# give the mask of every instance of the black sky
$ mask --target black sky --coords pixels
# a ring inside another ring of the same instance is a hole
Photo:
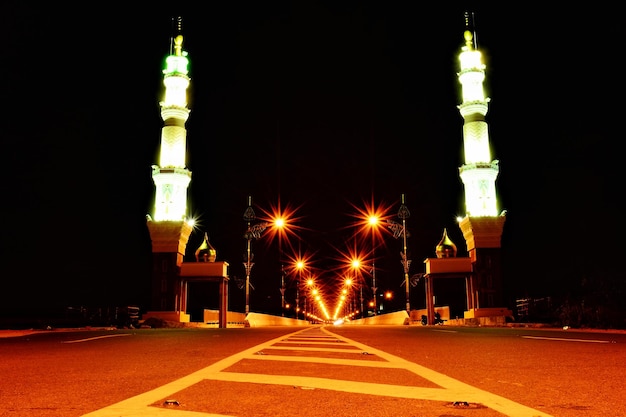
[[[477,40],[487,66],[486,90],[491,99],[487,117],[494,157],[501,161],[497,186],[502,208],[508,212],[503,239],[504,279],[508,297],[543,296],[575,290],[584,279],[623,284],[624,227],[620,216],[624,208],[620,164],[623,79],[621,60],[625,31],[617,8],[592,5],[577,9],[548,10],[539,2],[457,3],[423,6],[419,2],[347,1],[210,2],[199,5],[172,6],[172,10],[129,7],[125,3],[109,2],[83,9],[57,3],[40,5],[11,1],[2,6],[3,59],[2,70],[4,186],[0,290],[2,311],[74,305],[148,304],[150,283],[150,242],[144,215],[152,212],[153,186],[150,167],[156,162],[162,124],[158,105],[162,92],[162,62],[168,51],[172,17],[183,16],[184,49],[189,52],[191,80],[188,129],[188,165],[193,174],[189,192],[191,214],[201,217],[201,229],[192,236],[188,248],[195,248],[206,231],[221,260],[229,262],[231,277],[245,277],[241,258],[245,250],[243,211],[251,194],[258,215],[278,202],[298,208],[302,252],[316,253],[313,262],[320,273],[336,268],[337,251],[352,234],[354,207],[371,200],[398,210],[402,193],[412,214],[408,222],[413,273],[423,272],[423,259],[431,257],[445,227],[464,256],[465,244],[454,218],[463,212],[463,190],[457,171],[463,160],[457,57],[463,42],[464,11],[475,12]],[[253,304],[273,303],[280,297],[277,244],[263,239],[254,242]],[[389,237],[380,253],[380,286],[401,291],[400,242]],[[231,305],[241,309],[243,292],[232,285]]]

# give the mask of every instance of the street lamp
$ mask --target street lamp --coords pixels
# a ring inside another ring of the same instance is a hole
[[[406,311],[410,316],[410,296],[409,287],[410,289],[409,270],[411,260],[408,259],[407,252],[407,243],[406,220],[410,217],[410,213],[408,209],[405,205],[405,196],[406,195],[402,194],[401,199],[401,205],[398,213],[398,217],[402,220],[403,248],[402,257],[402,262],[404,273],[405,286],[406,306]]]
[[[260,238],[261,234],[267,227],[267,223],[256,224],[252,225],[252,223],[255,219],[256,215],[252,207],[252,197],[248,196],[248,206],[244,212],[243,218],[247,225],[247,229],[244,236],[247,242],[246,257],[245,255],[244,267],[246,272],[245,293],[245,314],[248,314],[250,309],[249,303],[250,277],[252,268],[254,264],[252,261],[254,256],[251,250],[251,240]]]
[[[311,303],[310,310],[311,310],[310,314],[313,318],[317,317],[317,311],[316,303],[318,299],[318,289],[312,286],[310,292],[311,299]]]
[[[363,283],[359,281],[360,299],[360,305],[361,317],[364,317],[365,312],[364,307],[363,285]],[[360,270],[361,266],[361,262],[358,258],[354,258],[351,262],[351,267],[355,272],[355,278],[356,276],[356,272]]]
[[[284,267],[281,260],[281,266],[280,264],[281,270],[281,285],[280,289],[281,295],[281,312],[282,310],[281,316],[285,316],[286,303],[285,300],[285,289],[286,291],[285,282],[285,276]]]
[[[377,207],[373,201],[369,204],[365,203],[365,208],[357,208],[358,212],[356,216],[359,220],[360,229],[359,231],[362,236],[364,241],[371,238],[371,248],[369,253],[371,257],[371,264],[372,290],[373,314],[377,315],[377,293],[378,289],[377,284],[376,255],[377,239],[383,239],[380,227],[383,219],[389,218],[387,214],[389,209],[388,205],[382,204]]]
[[[296,268],[298,272],[298,277],[296,287],[296,319],[298,319],[298,313],[300,308],[300,304],[299,291],[302,279],[302,271],[305,267],[305,262],[301,259],[296,262]]]
[[[310,311],[307,309],[311,309],[312,307],[307,307],[307,301],[310,296],[311,298],[311,294],[313,289],[314,282],[313,278],[309,277],[306,282],[307,292],[306,296],[304,298],[304,318],[308,320],[307,318],[310,314]],[[311,305],[312,306],[312,302]]]
[[[282,316],[285,316],[285,310],[286,306],[285,299],[285,289],[286,291],[285,282],[285,274],[283,261],[282,244],[282,237],[283,230],[282,230],[285,226],[285,219],[279,216],[274,219],[274,227],[278,230],[279,248],[279,258],[281,273],[281,285],[280,289],[281,295],[281,306]]]
[[[401,262],[403,267],[406,303],[406,311],[410,316],[410,290],[409,292],[410,285],[409,270],[411,262],[407,254],[407,238],[406,221],[410,216],[410,212],[405,204],[405,195],[401,194],[401,204],[397,215],[402,221],[402,227],[395,222],[390,220],[388,222],[388,226],[392,231],[395,238],[403,237],[403,250],[401,253]]]
[[[372,244],[371,257],[372,255],[372,284],[373,302],[373,306],[374,314],[377,315],[377,306],[376,297],[377,293],[376,280],[375,255],[375,237],[376,229],[379,223],[379,217],[376,215],[369,215],[368,222],[371,228]]]
[[[353,282],[354,282],[352,278],[346,278],[344,282],[345,287],[344,292],[348,294],[349,298],[349,308],[350,312],[354,312],[355,308],[353,304],[354,304],[354,298],[352,294],[353,290]]]

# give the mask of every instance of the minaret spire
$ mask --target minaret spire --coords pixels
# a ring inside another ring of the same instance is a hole
[[[184,298],[179,273],[184,258],[189,237],[193,229],[191,222],[187,219],[187,191],[191,178],[191,173],[186,166],[186,124],[190,111],[187,107],[187,89],[190,83],[187,52],[183,50],[182,20],[178,17],[176,30],[172,38],[169,53],[165,60],[165,66],[163,70],[164,97],[160,104],[160,112],[163,122],[158,165],[152,165],[152,176],[155,186],[154,212],[152,216],[147,216],[147,224],[152,242],[153,268],[152,309],[184,315],[186,311],[179,311]]]
[[[457,76],[462,87],[462,102],[458,108],[463,119],[464,163],[458,170],[465,189],[466,215],[459,223],[465,239],[469,256],[472,264],[472,274],[469,280],[468,310],[465,314],[466,318],[513,315],[510,311],[501,307],[503,302],[503,293],[501,271],[501,238],[506,217],[499,214],[495,183],[499,172],[498,160],[492,160],[488,126],[485,119],[488,109],[489,98],[485,96],[483,85],[485,78],[485,67],[476,40],[473,17],[466,13],[466,27],[464,31],[464,44],[459,55],[460,69]]]
[[[485,119],[488,109],[489,98],[485,96],[483,85],[485,78],[485,66],[482,61],[482,54],[477,48],[474,32],[470,28],[470,16],[467,12],[465,16],[466,24],[464,35],[465,43],[459,56],[460,68],[458,79],[462,86],[462,102],[458,107],[464,121],[463,130],[465,163],[460,168],[460,176],[465,186],[465,196],[466,214],[472,216],[498,216],[498,211],[495,182],[499,172],[498,160],[491,160],[488,125]]]
[[[161,135],[161,143],[159,161],[159,165],[153,165],[152,176],[156,187],[154,221],[163,221],[184,220],[187,215],[187,189],[191,179],[191,173],[186,166],[186,129],[185,124],[189,116],[190,111],[187,107],[187,89],[190,83],[190,79],[188,75],[188,63],[187,52],[183,50],[182,20],[179,16],[177,23],[177,29],[170,48],[170,52],[165,61],[163,83],[165,87],[164,100],[160,103],[161,109],[161,114],[164,124]]]
[[[477,50],[477,44],[476,33],[474,27],[475,27],[475,23],[474,13],[465,12],[465,31],[464,35],[466,42],[465,44],[468,50]]]
[[[172,18],[172,34],[170,40],[170,46],[169,55],[176,55],[174,47],[175,45],[175,40],[178,35],[182,35],[182,17],[178,16],[180,17],[174,18]]]

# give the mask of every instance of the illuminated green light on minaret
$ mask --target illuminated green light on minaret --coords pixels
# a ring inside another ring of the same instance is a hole
[[[166,87],[165,98],[161,106],[171,106],[186,107],[186,92],[189,85],[188,70],[189,61],[186,52],[182,50],[183,35],[178,35],[174,41],[175,45],[174,54],[168,56],[165,61],[166,67],[163,71],[164,77],[164,84]]]
[[[489,98],[485,96],[483,85],[485,78],[485,68],[480,51],[476,49],[474,35],[467,29],[464,34],[465,43],[459,56],[460,68],[458,79],[462,86],[462,103],[458,107],[464,121],[463,129],[464,145],[464,165],[459,168],[460,174],[465,190],[466,215],[475,217],[494,216],[499,215],[495,184],[499,171],[498,160],[492,160],[490,145],[488,125],[485,119],[488,109]]]
[[[187,132],[185,126],[190,111],[187,107],[187,90],[190,84],[188,73],[189,60],[186,52],[182,49],[183,37],[180,33],[174,39],[174,47],[172,53],[166,58],[163,73],[163,83],[165,87],[164,100],[160,103],[161,109],[161,116],[164,122],[161,135],[161,144],[159,156],[159,165],[153,165],[152,175],[155,186],[155,209],[153,217],[155,221],[176,221],[185,220],[187,216],[187,191],[191,178],[191,173],[186,166],[186,142]]]

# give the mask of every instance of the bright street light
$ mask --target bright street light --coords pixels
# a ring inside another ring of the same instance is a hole
[[[302,271],[305,267],[305,263],[304,260],[300,259],[296,261],[296,268],[298,272],[298,278],[296,286],[296,319],[298,319],[298,314],[300,307],[300,303],[299,292],[302,280]]]
[[[295,227],[292,223],[294,219],[295,210],[288,207],[281,209],[280,200],[277,206],[272,206],[269,211],[264,211],[264,213],[267,218],[267,223],[271,227],[270,231],[273,237],[278,237],[279,257],[281,280],[281,285],[280,289],[281,295],[281,302],[282,316],[285,316],[285,293],[286,289],[285,284],[285,278],[283,246],[283,241],[284,239],[292,254],[294,252],[290,242],[287,238],[289,234],[294,234]]]
[[[361,260],[358,258],[353,258],[350,264],[356,280],[356,276],[357,273],[361,274],[362,264]],[[361,276],[361,279],[356,281],[360,282],[358,283],[360,294],[360,305],[361,317],[364,317],[364,311],[365,313],[364,307],[363,284],[363,280]]]
[[[406,195],[402,194],[401,199],[401,204],[400,208],[398,212],[398,216],[402,221],[403,248],[402,257],[402,261],[404,273],[405,288],[406,306],[406,311],[410,316],[410,292],[409,290],[410,286],[409,271],[411,260],[408,259],[407,250],[407,243],[406,220],[410,217],[410,213],[408,209],[405,205],[405,196]]]
[[[370,215],[368,219],[368,223],[371,229],[372,243],[371,249],[372,265],[372,269],[371,273],[372,277],[372,284],[373,306],[374,314],[377,315],[377,293],[376,278],[375,255],[375,237],[377,228],[379,224],[379,217],[376,215]]]
[[[383,240],[383,233],[387,230],[381,226],[388,217],[390,206],[382,204],[377,207],[372,200],[370,203],[365,203],[364,208],[354,206],[357,212],[354,217],[358,219],[360,227],[359,231],[364,241],[370,240],[371,248],[369,252],[371,258],[372,296],[373,303],[367,303],[373,306],[374,314],[377,314],[377,293],[378,289],[377,285],[376,266],[376,252],[377,244]]]
[[[252,206],[252,197],[248,196],[248,206],[244,212],[243,218],[247,225],[247,229],[244,235],[244,237],[247,241],[246,255],[244,265],[246,273],[245,292],[245,314],[248,314],[250,310],[249,300],[250,290],[250,277],[252,268],[254,264],[253,262],[254,255],[251,251],[251,241],[254,239],[259,239],[262,233],[267,227],[267,223],[253,224],[251,223],[256,219],[256,215]]]

